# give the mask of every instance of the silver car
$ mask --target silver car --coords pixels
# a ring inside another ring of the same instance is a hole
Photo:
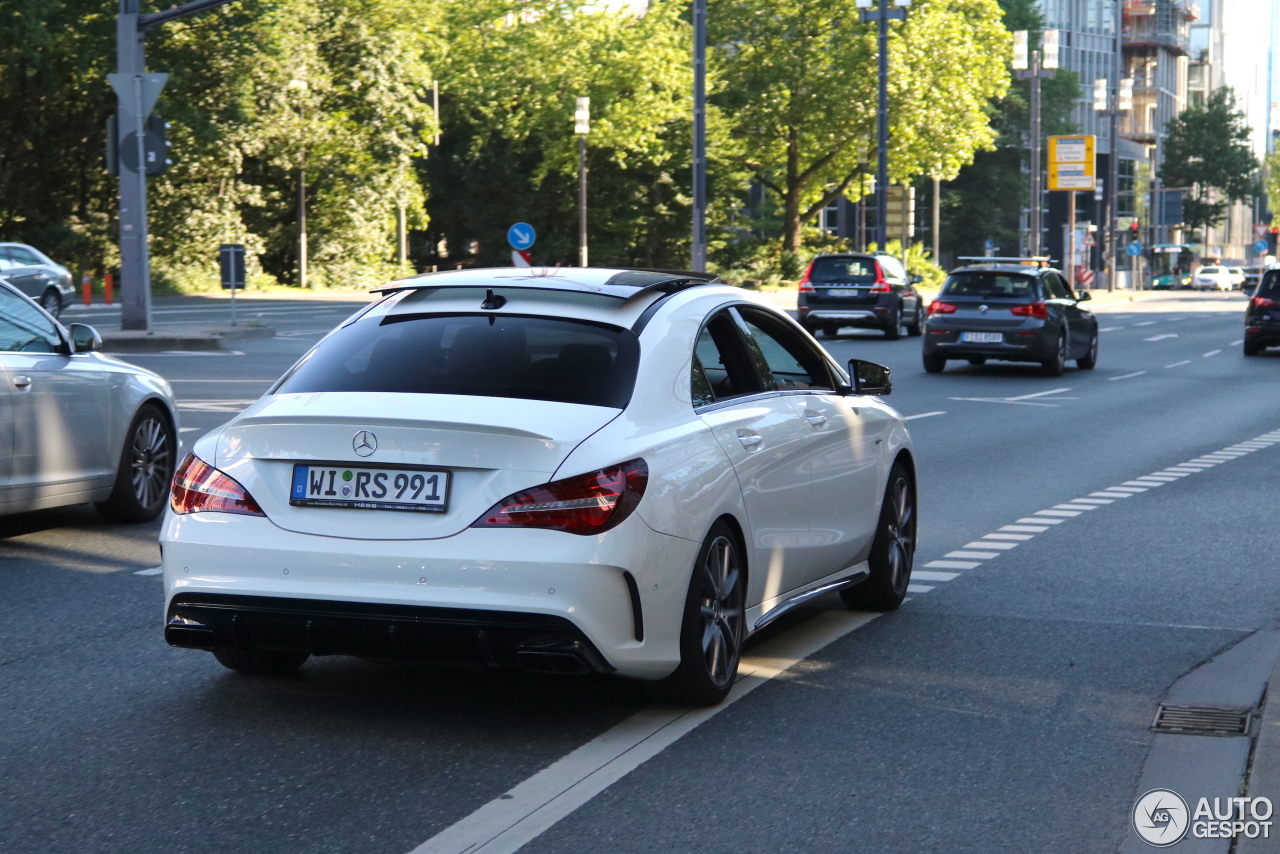
[[[74,297],[74,289],[70,270],[54,262],[34,247],[18,243],[0,243],[0,277],[37,302],[50,314],[56,318]]]
[[[102,515],[111,521],[142,522],[154,519],[164,507],[174,469],[178,435],[177,412],[171,388],[159,375],[97,352],[102,340],[93,328],[79,323],[65,327],[28,297],[0,279],[0,449],[0,515],[93,501]]]

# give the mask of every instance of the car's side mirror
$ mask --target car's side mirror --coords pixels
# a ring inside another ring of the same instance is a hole
[[[1077,294],[1077,301],[1087,301],[1091,300],[1091,295],[1089,291],[1084,291]]]
[[[868,361],[856,359],[850,359],[848,365],[848,371],[853,383],[853,393],[867,395],[890,395],[892,388],[890,369],[884,366]]]
[[[86,353],[101,350],[103,343],[101,337],[94,327],[85,324],[73,323],[68,328],[75,353]]]
[[[922,277],[919,275],[912,275],[910,280],[912,284],[918,284],[922,282]]]

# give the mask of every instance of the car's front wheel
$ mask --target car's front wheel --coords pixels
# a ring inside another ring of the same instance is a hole
[[[681,663],[663,685],[664,698],[677,704],[703,706],[719,704],[728,694],[736,676],[745,634],[745,573],[736,537],[727,524],[718,521],[705,540],[695,563],[685,605],[680,638]]]
[[[62,308],[61,298],[58,292],[55,288],[47,288],[41,296],[39,303],[42,308],[51,315],[56,318],[60,315]]]
[[[163,509],[173,477],[177,444],[173,430],[164,413],[153,403],[141,407],[129,427],[113,490],[108,499],[96,505],[100,514],[109,521],[131,523],[147,522],[156,518]]]
[[[841,591],[841,597],[849,607],[857,610],[886,611],[898,608],[905,597],[910,578],[916,543],[916,504],[914,487],[909,470],[899,461],[891,469],[869,558],[870,577],[858,585]]]

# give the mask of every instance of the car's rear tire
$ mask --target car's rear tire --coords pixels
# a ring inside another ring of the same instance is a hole
[[[1066,336],[1064,332],[1059,334],[1055,355],[1051,358],[1041,363],[1042,367],[1041,371],[1042,375],[1049,377],[1058,377],[1062,375],[1065,369],[1066,355]]]
[[[939,373],[944,372],[947,360],[941,355],[932,354],[923,354],[923,366],[927,373]]]
[[[47,312],[55,318],[59,317],[62,310],[62,303],[60,294],[56,289],[51,287],[46,289],[41,296],[39,302],[40,306]]]
[[[921,311],[917,306],[912,323],[908,324],[906,328],[909,336],[914,337],[920,337],[923,333]]]
[[[883,329],[887,340],[900,340],[902,333],[902,325],[900,309]]]
[[[1246,341],[1243,346],[1243,352],[1245,356],[1256,356],[1260,354],[1264,348],[1263,348],[1256,344]]]
[[[231,670],[253,676],[285,676],[295,673],[309,657],[309,653],[296,651],[223,648],[212,651],[219,664]]]
[[[1095,368],[1097,363],[1099,340],[1097,331],[1095,331],[1091,339],[1088,350],[1086,355],[1076,360],[1077,367],[1083,369],[1090,370]]]
[[[824,337],[831,338],[835,338],[839,336],[840,326],[833,324],[824,325],[821,330]]]
[[[870,575],[866,581],[841,591],[840,595],[847,606],[856,610],[885,611],[897,609],[905,597],[909,583],[916,542],[916,506],[914,485],[906,466],[898,462],[891,469],[869,558]]]
[[[143,405],[135,416],[126,435],[113,490],[107,500],[95,505],[100,514],[110,522],[138,523],[152,521],[163,511],[173,477],[177,447],[176,437],[168,418],[157,405],[149,403]]]
[[[685,605],[680,637],[681,663],[673,674],[660,684],[659,691],[665,701],[683,705],[706,706],[719,704],[728,694],[736,676],[745,634],[745,573],[736,536],[727,524],[722,521],[714,525],[703,543],[694,566]]]

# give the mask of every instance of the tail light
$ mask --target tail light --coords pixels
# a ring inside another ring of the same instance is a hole
[[[885,278],[881,265],[877,262],[875,263],[876,275],[876,281],[874,285],[871,289],[871,293],[886,293],[891,292],[891,286]]]
[[[799,292],[804,293],[812,293],[815,291],[810,279],[811,272],[813,268],[813,261],[808,266],[802,278],[799,283],[798,288]]]
[[[1250,303],[1251,307],[1271,307],[1275,304],[1273,300],[1268,298],[1255,296],[1251,298]]]
[[[1028,305],[1010,307],[1013,315],[1020,316],[1035,317],[1047,320],[1048,314],[1046,302],[1038,301]]]
[[[617,465],[517,492],[494,505],[474,523],[471,527],[522,528],[539,528],[591,536],[612,529],[628,517],[638,505],[647,486],[648,472],[644,459],[635,459]]]
[[[236,481],[189,452],[175,474],[170,500],[171,508],[178,514],[187,514],[195,512],[220,512],[256,516],[266,516],[253,497]]]
[[[928,315],[939,314],[951,314],[957,312],[957,306],[936,300],[930,303],[928,310]]]

